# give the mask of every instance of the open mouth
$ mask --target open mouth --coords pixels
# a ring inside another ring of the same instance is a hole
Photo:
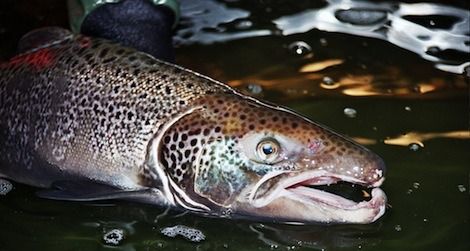
[[[378,187],[383,182],[383,178],[373,184],[368,184],[368,183],[357,179],[331,175],[323,175],[305,179],[298,181],[297,177],[293,178],[292,182],[288,182],[289,185],[285,186],[285,189],[297,195],[303,196],[307,199],[334,206],[344,208],[353,207],[360,203],[365,203],[369,202],[374,198],[374,194],[380,193]]]
[[[339,175],[323,171],[317,170],[285,178],[280,182],[274,191],[267,196],[254,199],[253,203],[257,207],[263,207],[280,198],[289,199],[284,203],[289,203],[295,201],[302,205],[297,212],[305,217],[309,218],[314,217],[314,221],[331,222],[360,223],[368,223],[373,222],[385,213],[386,199],[385,193],[379,187],[384,181],[383,177],[370,182],[348,176]],[[278,177],[283,175],[279,173]]]
[[[326,207],[352,211],[352,210],[369,209],[373,211],[371,221],[374,221],[384,213],[386,201],[385,193],[378,187],[384,182],[384,177],[372,183],[351,177],[332,174],[325,172],[320,172],[312,175],[312,173],[290,178],[284,181],[283,185],[288,197],[293,197],[305,203],[311,203],[322,204]]]
[[[323,185],[311,185],[305,184],[307,185],[298,184],[298,186],[306,186],[309,188],[319,190],[329,194],[333,194],[349,200],[358,203],[364,201],[370,201],[372,197],[371,194],[373,188],[356,184],[343,181],[339,181],[339,182],[331,184]]]

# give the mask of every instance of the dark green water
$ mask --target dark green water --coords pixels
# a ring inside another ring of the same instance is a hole
[[[287,106],[312,119],[358,140],[383,157],[388,167],[384,189],[389,199],[390,206],[383,217],[372,225],[317,226],[295,226],[223,219],[212,219],[164,210],[153,206],[122,202],[114,202],[97,204],[61,202],[38,199],[34,194],[35,189],[17,184],[12,192],[0,198],[0,250],[335,250],[470,250],[470,183],[469,80],[464,75],[437,70],[432,63],[413,53],[381,40],[315,30],[284,36],[275,32],[268,35],[253,35],[239,39],[233,39],[239,31],[276,30],[271,21],[281,16],[294,14],[309,8],[319,8],[326,4],[312,4],[307,1],[299,1],[294,4],[288,1],[220,1],[228,10],[243,10],[249,12],[248,16],[227,22],[220,21],[217,29],[205,27],[201,32],[232,37],[227,40],[205,44],[195,42],[179,43],[177,53],[180,64],[231,84],[245,91],[261,88],[261,92],[253,95]],[[33,28],[48,25],[67,25],[65,6],[61,1],[9,1],[0,3],[0,56],[4,58],[13,53],[15,41],[25,32]],[[200,229],[207,239],[199,243],[190,242],[182,238],[169,238],[160,233],[160,229],[178,224]],[[106,246],[102,240],[104,233],[115,228],[123,229],[126,237],[119,246]],[[312,50],[299,56],[288,46],[297,41],[304,41]],[[301,72],[302,66],[317,63],[315,71]],[[344,115],[344,108],[352,108],[357,112],[355,118]],[[466,9],[469,5],[464,1],[453,1],[447,3]],[[192,18],[185,17],[179,30],[184,29]],[[320,62],[323,66],[334,61],[336,65],[321,69],[317,68]],[[468,60],[468,53],[464,59],[459,53],[456,60]],[[253,25],[237,24],[249,20]],[[208,11],[217,7],[208,4]],[[229,15],[219,10],[215,14]]]

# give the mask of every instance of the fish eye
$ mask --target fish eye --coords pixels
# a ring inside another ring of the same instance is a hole
[[[264,139],[259,142],[256,148],[256,152],[259,159],[262,161],[267,163],[271,163],[276,160],[279,154],[280,149],[280,145],[279,144],[275,139],[269,138],[268,139]]]

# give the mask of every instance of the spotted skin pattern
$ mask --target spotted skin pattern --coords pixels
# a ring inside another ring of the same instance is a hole
[[[386,198],[378,191],[370,203],[361,204],[354,210],[323,203],[321,208],[304,197],[305,188],[284,198],[277,195],[288,192],[280,184],[305,174],[319,175],[309,181],[322,184],[326,181],[346,179],[366,185],[380,184],[383,180],[384,165],[381,159],[365,148],[287,109],[267,104],[241,94],[223,84],[189,70],[157,60],[146,54],[104,40],[75,35],[61,29],[34,32],[25,38],[26,45],[20,46],[25,52],[0,65],[0,174],[19,182],[41,187],[49,187],[54,181],[69,180],[89,180],[125,190],[138,191],[148,188],[156,188],[163,197],[145,202],[169,205],[226,217],[233,212],[250,215],[298,221],[349,222],[371,222],[383,213]],[[350,203],[343,200],[327,197],[336,202],[351,207]],[[272,204],[262,204],[270,198]],[[309,215],[304,214],[310,211],[316,212]]]
[[[140,182],[136,174],[138,168],[143,168],[148,144],[162,125],[175,115],[188,107],[189,103],[209,93],[220,92],[232,92],[229,88],[181,68],[157,60],[146,54],[99,39],[93,39],[79,35],[69,37],[48,47],[39,49],[19,55],[0,66],[0,123],[1,133],[0,162],[2,166],[1,173],[5,176],[16,176],[15,172],[37,172],[38,176],[26,175],[20,181],[34,185],[48,186],[53,180],[71,174],[84,175],[90,178],[122,187],[133,187]],[[118,175],[109,176],[110,170]]]

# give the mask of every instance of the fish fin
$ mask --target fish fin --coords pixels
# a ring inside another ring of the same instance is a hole
[[[24,35],[20,40],[17,51],[21,54],[22,53],[30,52],[38,49],[47,47],[65,40],[73,35],[71,32],[63,28],[57,27],[46,27],[33,30]]]
[[[84,202],[88,201],[115,200],[115,199],[136,201],[145,203],[166,205],[166,199],[163,195],[160,190],[153,188],[147,188],[136,190],[123,190],[119,188],[104,184],[99,183],[92,181],[67,181],[57,181],[53,183],[50,189],[43,190],[36,192],[37,196],[41,198],[56,200],[73,201],[80,201]]]

